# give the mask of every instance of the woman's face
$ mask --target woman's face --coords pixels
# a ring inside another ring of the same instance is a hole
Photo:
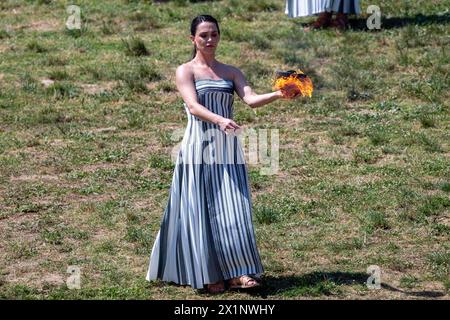
[[[215,23],[209,22],[201,22],[197,27],[195,36],[191,35],[191,39],[196,47],[198,51],[201,51],[205,53],[214,53],[218,45],[220,37]]]

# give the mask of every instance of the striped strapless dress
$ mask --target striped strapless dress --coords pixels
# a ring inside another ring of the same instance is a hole
[[[207,284],[244,275],[261,276],[263,268],[257,247],[252,219],[252,204],[247,172],[242,146],[236,135],[226,135],[217,125],[194,117],[184,103],[188,118],[188,122],[176,162],[169,194],[168,202],[163,215],[159,230],[152,248],[147,276],[148,281],[158,279],[183,285],[189,285],[196,289],[202,288]],[[234,84],[232,80],[222,80],[201,79],[194,81],[199,103],[213,112],[227,118],[233,119]]]

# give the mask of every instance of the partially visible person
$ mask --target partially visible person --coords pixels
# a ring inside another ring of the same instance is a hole
[[[285,13],[291,18],[318,15],[318,19],[309,26],[313,29],[316,29],[332,27],[340,29],[345,29],[349,26],[348,15],[353,14],[360,15],[360,0],[286,0],[286,6]],[[335,14],[335,18],[333,20],[333,14]]]

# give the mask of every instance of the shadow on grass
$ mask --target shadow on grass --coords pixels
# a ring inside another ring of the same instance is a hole
[[[261,281],[262,286],[249,290],[237,290],[240,292],[245,292],[250,295],[257,298],[266,298],[269,296],[277,296],[289,298],[305,296],[303,297],[338,296],[342,293],[340,286],[345,285],[352,286],[354,285],[365,286],[369,274],[357,272],[313,272],[300,276],[263,277]],[[386,284],[382,284],[382,289],[394,292],[399,292],[409,296],[429,298],[436,298],[446,296],[446,292],[430,291],[405,291]]]
[[[381,30],[370,30],[371,31],[381,31],[385,29],[391,29],[400,28],[404,27],[408,25],[416,25],[420,26],[436,24],[450,24],[450,14],[436,15],[430,15],[416,14],[415,16],[407,17],[395,17],[383,18],[382,16],[381,23]],[[363,18],[355,18],[353,19],[349,19],[349,25],[350,29],[357,31],[369,31],[367,27],[367,19]],[[300,22],[296,22],[299,26],[304,27],[308,27],[311,23]]]
[[[364,284],[368,277],[368,275],[364,273],[342,272],[314,272],[299,276],[263,277],[261,281],[262,285],[261,288],[248,292],[250,295],[265,298],[272,295],[276,295],[289,298],[289,297],[302,296],[318,296],[327,295],[325,296],[338,295],[340,292],[338,285],[345,285]]]
[[[404,27],[408,25],[417,25],[421,26],[435,24],[450,24],[450,14],[438,15],[426,15],[419,14],[409,17],[395,17],[383,18],[382,16],[381,23],[381,30],[386,29],[391,29],[400,28]],[[349,19],[350,28],[354,30],[368,30],[366,23],[366,19],[359,18],[357,19]]]
[[[381,284],[382,289],[391,290],[389,291],[399,292],[408,295],[418,297],[432,298],[436,298],[446,296],[446,293],[442,292],[434,291],[405,291],[391,286],[386,284]]]

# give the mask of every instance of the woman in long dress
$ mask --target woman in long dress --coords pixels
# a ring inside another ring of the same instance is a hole
[[[318,19],[310,26],[314,29],[330,27],[335,27],[341,29],[347,28],[348,24],[348,15],[353,14],[360,15],[360,0],[286,0],[286,7],[285,12],[290,18],[309,16],[319,14]],[[335,19],[332,19],[333,14],[336,14]]]
[[[220,35],[219,25],[215,19],[207,14],[195,18],[191,25],[191,39],[194,45],[193,59],[177,68],[176,73],[176,85],[183,99],[188,122],[176,163],[167,206],[151,252],[147,280],[159,279],[202,290],[206,284],[207,292],[218,293],[225,291],[226,284],[229,288],[249,288],[258,286],[260,277],[264,271],[257,248],[252,220],[252,204],[247,172],[243,155],[243,150],[234,131],[241,128],[233,119],[233,104],[234,90],[247,105],[253,108],[265,105],[289,94],[289,89],[262,94],[256,94],[248,84],[242,72],[234,66],[223,64],[216,60],[215,53],[219,43]],[[214,161],[220,158],[229,161]]]

